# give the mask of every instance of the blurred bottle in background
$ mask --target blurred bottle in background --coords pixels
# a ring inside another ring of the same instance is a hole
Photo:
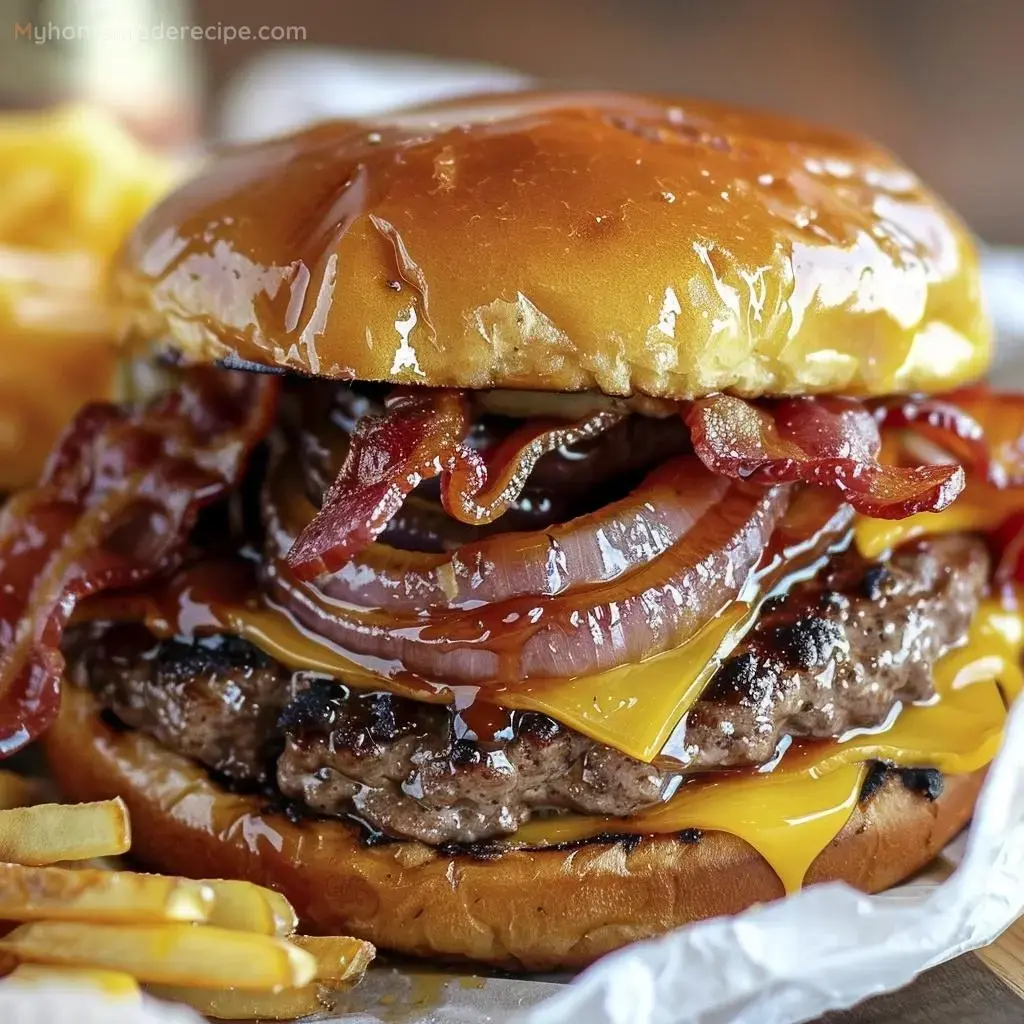
[[[0,31],[0,104],[6,108],[35,108],[70,101],[82,102],[106,109],[136,137],[160,149],[178,151],[194,144],[199,130],[202,79],[198,48],[191,39],[182,39],[180,29],[189,25],[194,12],[188,0],[3,0],[2,17],[7,23]]]

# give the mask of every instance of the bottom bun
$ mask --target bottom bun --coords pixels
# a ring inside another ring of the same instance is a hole
[[[216,785],[201,768],[140,733],[111,728],[99,717],[97,705],[89,693],[67,686],[60,718],[45,741],[53,774],[67,796],[80,801],[123,796],[132,816],[134,857],[153,869],[198,877],[240,877],[274,888],[290,898],[308,932],[353,934],[386,949],[419,956],[466,959],[506,967],[540,970],[583,966],[609,951],[699,919],[730,913],[783,896],[782,884],[767,863],[746,843],[726,833],[707,832],[696,842],[683,842],[675,835],[596,841],[568,850],[516,851],[488,859],[441,851],[414,841],[367,846],[356,828],[334,819],[293,822],[254,796],[233,794]],[[942,795],[933,802],[905,788],[894,775],[863,805],[809,869],[808,884],[841,879],[869,893],[890,887],[927,863],[968,821],[984,774],[948,777]]]

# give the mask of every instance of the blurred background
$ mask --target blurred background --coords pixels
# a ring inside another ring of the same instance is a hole
[[[700,95],[775,108],[871,135],[893,148],[957,207],[983,237],[992,242],[1024,242],[1024,207],[1019,186],[1024,156],[1024,4],[1016,0],[837,0],[707,0],[522,0],[503,4],[469,0],[376,0],[368,2],[302,0],[2,0],[0,16],[9,22],[0,32],[0,80],[7,105],[38,101],[49,92],[86,94],[117,109],[145,138],[175,146],[197,136],[252,135],[327,111],[388,105],[443,86],[422,69],[402,79],[394,64],[369,55],[404,53],[451,61],[483,62],[571,86],[602,85]],[[92,38],[28,38],[24,25],[93,28]],[[164,24],[164,39],[115,36],[120,30],[149,29]],[[456,89],[480,84],[478,67],[454,76]],[[204,30],[203,38],[167,38],[171,26]]]

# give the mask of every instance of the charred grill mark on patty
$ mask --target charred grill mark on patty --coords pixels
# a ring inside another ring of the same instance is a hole
[[[281,743],[274,723],[290,696],[288,674],[270,658],[242,640],[228,636],[210,637],[187,643],[175,640],[156,640],[141,624],[94,624],[69,631],[65,646],[71,680],[94,690],[101,703],[124,724],[145,731],[167,745],[232,779],[261,782],[273,771],[273,757]]]
[[[351,689],[336,681],[292,673],[241,639],[215,637],[193,641],[156,640],[139,625],[92,624],[71,632],[66,647],[71,678],[90,687],[121,722],[144,731],[231,780],[274,786],[287,806],[316,814],[353,816],[377,832],[438,845],[477,843],[509,834],[537,812],[566,811],[623,817],[659,802],[693,771],[760,765],[772,759],[782,737],[829,738],[854,727],[880,724],[896,702],[921,698],[932,693],[931,663],[963,638],[987,583],[988,557],[980,540],[952,534],[907,546],[885,563],[868,563],[851,551],[835,556],[818,576],[765,605],[756,627],[719,671],[686,720],[684,742],[688,763],[655,767],[638,761],[532,712],[512,712],[502,738],[483,743],[467,736],[452,708]],[[931,800],[941,793],[941,775],[921,769],[901,772],[903,784]],[[861,798],[866,801],[888,776],[881,770],[868,775]]]
[[[928,698],[933,692],[931,667],[942,654],[962,641],[987,586],[990,559],[980,538],[955,534],[927,539],[899,549],[886,563],[868,562],[851,549],[834,557],[816,578],[797,585],[782,599],[766,603],[756,625],[725,664],[688,715],[684,734],[673,745],[685,752],[692,767],[723,768],[768,763],[783,737],[824,738],[882,723],[896,703]]]
[[[430,843],[465,842],[511,833],[539,809],[558,809],[622,817],[660,801],[666,788],[677,780],[676,773],[659,770],[561,727],[536,729],[541,716],[514,714],[511,741],[484,745],[454,736],[451,712],[447,708],[425,705],[380,693],[351,695],[343,703],[343,717],[289,728],[276,773],[281,790],[326,815],[348,806],[360,818],[391,833],[414,837]]]

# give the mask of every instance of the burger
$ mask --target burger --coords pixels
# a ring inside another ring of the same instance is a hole
[[[412,108],[378,120],[322,123],[299,134],[225,151],[148,213],[121,252],[114,281],[133,346],[125,401],[85,407],[60,440],[37,487],[10,500],[0,530],[0,749],[7,754],[42,736],[55,779],[72,799],[125,798],[136,830],[132,851],[155,870],[250,879],[285,893],[310,931],[354,933],[392,951],[525,969],[574,968],[624,944],[833,879],[882,891],[924,866],[967,822],[1018,688],[1024,624],[1016,588],[1024,494],[1024,402],[978,384],[991,356],[975,248],[957,217],[886,151],[846,135],[715,104],[615,94],[515,94]]]

